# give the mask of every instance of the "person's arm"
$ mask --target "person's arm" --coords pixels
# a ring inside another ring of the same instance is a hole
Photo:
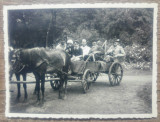
[[[112,50],[113,47],[112,46],[108,49],[107,54],[107,55],[111,55],[113,52],[113,48]]]
[[[82,56],[83,58],[83,52],[82,48],[79,48],[79,55],[75,57],[81,58]]]
[[[123,48],[121,47],[119,51],[119,54],[116,55],[116,57],[124,57],[126,54]]]

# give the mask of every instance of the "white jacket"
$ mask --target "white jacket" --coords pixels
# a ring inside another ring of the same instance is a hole
[[[87,46],[81,46],[81,47],[83,51],[83,57],[86,55],[88,55],[90,50],[90,47],[86,45]]]

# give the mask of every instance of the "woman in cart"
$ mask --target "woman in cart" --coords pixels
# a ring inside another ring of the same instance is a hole
[[[74,44],[73,52],[72,55],[73,53],[71,60],[72,61],[78,61],[83,59],[83,52],[82,47],[81,49],[78,41],[75,41]]]
[[[74,45],[73,47],[73,42],[70,38],[67,42],[66,50],[65,51],[69,54],[70,58],[73,56],[73,51]]]

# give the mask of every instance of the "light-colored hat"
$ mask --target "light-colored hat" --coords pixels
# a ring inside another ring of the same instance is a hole
[[[70,39],[66,42],[69,43],[73,44],[73,41]]]
[[[87,43],[86,40],[87,39],[82,39],[82,43]]]

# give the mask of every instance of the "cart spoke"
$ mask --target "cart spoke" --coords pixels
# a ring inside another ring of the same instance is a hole
[[[120,78],[118,77],[116,78],[117,82],[117,86],[119,84]]]
[[[114,77],[112,77],[113,85],[115,85],[116,79],[115,80],[115,75],[111,75]]]
[[[119,78],[119,83],[121,81],[122,77],[121,75],[116,76]]]
[[[121,77],[122,75],[122,73],[117,73],[117,75],[116,73],[117,77]]]

